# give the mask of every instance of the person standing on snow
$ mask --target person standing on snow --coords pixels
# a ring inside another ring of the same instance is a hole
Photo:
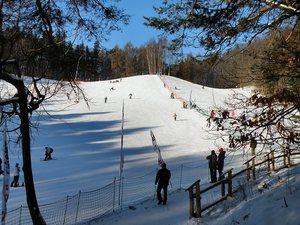
[[[224,164],[225,156],[225,152],[222,147],[221,149],[220,147],[219,152],[218,158],[217,160],[217,164],[219,176],[219,180],[221,180],[221,177],[223,173]]]
[[[217,156],[214,150],[212,150],[210,155],[207,156],[206,159],[209,160],[209,167],[210,171],[211,183],[213,183],[217,181]]]
[[[17,187],[20,185],[18,184],[20,172],[20,168],[18,163],[16,163],[14,170],[14,177],[12,182],[11,183],[11,187]]]
[[[166,163],[162,163],[161,165],[161,169],[157,172],[155,181],[155,185],[157,185],[158,183],[157,190],[157,194],[158,204],[159,206],[162,202],[164,206],[167,202],[167,193],[170,177],[171,179],[171,173],[166,167]],[[163,197],[162,199],[161,190],[163,190]]]

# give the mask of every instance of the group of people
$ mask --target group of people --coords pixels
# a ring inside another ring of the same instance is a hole
[[[168,187],[170,182],[171,174],[170,170],[167,169],[166,164],[167,163],[163,163],[161,164],[161,168],[156,174],[155,185],[157,185],[156,193],[157,195],[158,205],[162,204],[166,205],[167,201],[167,197]],[[218,172],[219,180],[223,180],[223,172],[225,156],[226,150],[225,152],[223,148],[219,148],[219,152],[218,156],[214,150],[210,151],[212,153],[205,158],[209,161],[209,165],[210,173],[211,183],[213,183],[217,182],[217,170]],[[163,195],[162,197],[161,191],[163,191]]]
[[[104,103],[107,103],[108,97],[106,95],[104,98]],[[133,94],[131,92],[129,95],[129,99],[132,99]],[[114,90],[116,89],[112,89],[110,90]]]
[[[14,177],[10,185],[11,187],[15,187],[24,186],[24,182],[22,185],[19,185],[19,181],[20,173],[21,169],[20,168],[19,163],[16,163],[14,169]],[[45,160],[44,158],[45,162],[47,160],[51,160],[52,158],[51,154],[52,154],[54,150],[52,149],[54,148],[49,147],[45,147]],[[2,163],[1,157],[0,160],[0,170],[2,171],[1,165]]]
[[[224,130],[223,123],[223,122],[229,118],[230,114],[228,110],[226,109],[221,112],[222,111],[218,111],[219,115],[220,116],[217,116],[215,111],[213,110],[211,110],[209,117],[207,119],[207,127],[210,127],[211,125],[211,121],[215,122],[215,123],[217,126],[217,130],[221,129]]]
[[[218,170],[219,180],[223,179],[222,178],[224,165],[225,156],[225,152],[223,148],[219,148],[219,152],[218,156],[214,150],[211,151],[211,154],[206,157],[206,158],[209,162],[209,167],[210,173],[211,183],[213,183],[217,182],[217,172]]]

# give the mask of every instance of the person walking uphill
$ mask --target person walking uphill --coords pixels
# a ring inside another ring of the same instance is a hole
[[[217,156],[214,150],[212,150],[210,155],[207,156],[206,159],[209,160],[209,167],[210,171],[211,183],[213,183],[217,181]]]
[[[166,205],[167,201],[167,193],[170,177],[171,179],[171,172],[166,168],[166,164],[164,163],[162,163],[161,168],[157,173],[156,175],[155,184],[156,186],[158,183],[157,190],[157,197],[159,206],[163,201],[163,205]],[[161,190],[163,190],[163,197],[162,199]]]

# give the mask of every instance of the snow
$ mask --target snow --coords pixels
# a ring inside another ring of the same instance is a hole
[[[45,204],[57,201],[81,191],[89,191],[98,189],[112,182],[115,177],[119,177],[122,106],[124,101],[124,177],[140,176],[153,171],[153,179],[148,180],[149,187],[154,187],[155,170],[158,169],[156,154],[153,150],[149,131],[152,130],[167,166],[171,171],[181,165],[194,166],[199,166],[198,176],[202,184],[208,184],[206,155],[219,146],[225,147],[221,139],[214,139],[207,131],[213,128],[206,128],[206,121],[209,111],[217,106],[221,106],[231,93],[236,92],[250,93],[248,89],[215,89],[204,87],[176,78],[167,76],[144,75],[126,78],[118,82],[112,81],[84,82],[80,84],[90,102],[89,107],[82,101],[74,105],[74,96],[71,92],[70,101],[65,94],[57,96],[43,105],[49,115],[40,108],[40,115],[33,115],[33,123],[39,122],[38,131],[33,130],[32,141],[32,163],[35,186],[39,204]],[[108,224],[121,225],[157,225],[236,224],[271,224],[275,225],[290,224],[299,224],[300,215],[297,210],[299,206],[300,190],[299,165],[276,173],[259,183],[255,187],[264,182],[269,183],[272,178],[276,180],[265,190],[251,195],[239,204],[234,203],[235,198],[227,200],[207,215],[200,219],[189,219],[189,210],[188,193],[183,190],[173,190],[169,192],[168,204],[164,206],[158,205],[155,198],[148,198],[134,204],[135,209],[129,209],[126,205],[122,210],[93,221],[91,225],[104,225]],[[24,188],[11,188],[8,204],[8,211],[26,204]],[[228,151],[224,170],[234,168],[236,172],[243,168],[243,157],[239,154],[233,154]],[[22,166],[20,146],[9,143],[11,171],[16,162]],[[201,114],[194,109],[183,109],[181,100],[189,100],[191,95],[192,100],[203,110]],[[43,162],[45,145],[54,148],[53,160]],[[177,99],[170,99],[170,90],[174,91]],[[173,113],[177,113],[177,121],[173,119]],[[285,196],[288,207],[283,202]],[[221,208],[227,206],[226,213]],[[23,182],[22,173],[19,182]],[[134,94],[130,100],[129,93]],[[103,101],[107,96],[107,104]],[[112,86],[116,90],[110,90]]]

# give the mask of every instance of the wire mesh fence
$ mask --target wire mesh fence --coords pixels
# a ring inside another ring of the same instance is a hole
[[[98,189],[92,191],[86,192],[79,191],[78,194],[72,196],[68,196],[59,201],[47,204],[40,205],[40,211],[48,225],[71,225],[76,224],[78,225],[120,210],[124,207],[129,206],[134,203],[145,199],[154,198],[156,194],[156,188],[154,183],[156,171],[155,170],[138,177],[124,177],[120,180],[115,178],[114,181],[107,185]],[[193,183],[200,178],[200,171],[203,165],[192,167],[181,165],[180,166],[171,170],[172,175],[169,188],[171,192],[180,189],[186,189]],[[31,225],[32,223],[28,207],[24,206],[20,206],[19,208],[7,212],[5,220],[5,225]],[[222,197],[222,193],[219,186],[216,186],[208,192],[201,196],[201,203],[204,207]],[[235,179],[236,183],[233,183],[233,189],[237,189],[241,182],[246,182],[241,172],[241,179]],[[257,171],[257,176],[260,173],[266,173],[266,169],[267,165],[261,163]],[[291,156],[291,161],[295,163],[299,163],[300,159],[298,151],[297,154]],[[210,184],[201,184],[201,189],[206,188]],[[276,160],[278,165],[283,162],[278,157]]]
[[[124,207],[147,198],[155,197],[156,193],[156,188],[154,183],[156,171],[154,170],[142,176],[136,177],[123,177],[122,180],[116,179],[111,183],[96,190],[85,192],[78,191],[78,194],[72,196],[68,196],[59,201],[39,206],[42,215],[48,225],[64,225],[83,224],[88,221],[98,218],[122,209]],[[169,187],[170,191],[188,187],[193,181],[199,177],[200,166],[196,167],[189,167],[183,165],[171,170],[172,175],[170,185]],[[28,207],[26,206],[21,206],[18,208],[7,212],[5,222],[6,225],[31,225],[32,223]]]

